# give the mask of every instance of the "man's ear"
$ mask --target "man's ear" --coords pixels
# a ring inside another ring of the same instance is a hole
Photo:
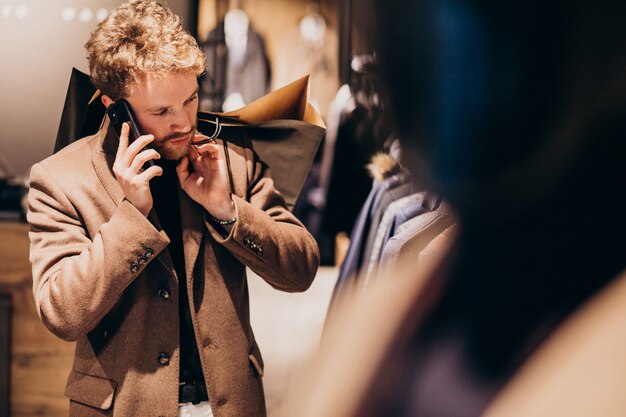
[[[101,100],[104,106],[108,109],[109,106],[114,103],[114,100],[112,99],[107,95],[103,95],[105,94],[101,95]]]

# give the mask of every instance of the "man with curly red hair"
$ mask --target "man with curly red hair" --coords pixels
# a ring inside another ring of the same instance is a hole
[[[123,98],[133,110],[142,135],[130,143],[128,124],[124,124],[118,137],[106,116],[97,134],[79,140],[32,167],[29,215],[34,298],[41,320],[57,336],[77,343],[74,363],[65,392],[70,401],[70,416],[266,416],[262,383],[263,363],[250,324],[246,267],[252,269],[274,287],[284,291],[303,291],[311,284],[319,264],[319,251],[313,238],[287,208],[283,196],[275,189],[269,169],[247,144],[226,143],[220,138],[195,148],[198,96],[197,78],[204,70],[204,56],[193,37],[183,30],[180,19],[167,8],[151,1],[131,1],[120,6],[101,22],[86,44],[91,78],[106,108]],[[148,160],[155,163],[144,169]]]

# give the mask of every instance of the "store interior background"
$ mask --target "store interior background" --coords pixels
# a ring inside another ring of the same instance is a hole
[[[26,178],[31,165],[52,154],[72,66],[87,73],[84,44],[100,19],[122,2],[118,0],[63,0],[53,1],[19,0],[0,0],[0,92],[0,176],[20,180]],[[355,25],[366,26],[365,3],[346,0],[167,0],[167,5],[183,18],[184,25],[201,43],[229,9],[239,8],[249,16],[250,24],[264,39],[271,70],[271,91],[308,74],[311,81],[310,98],[324,119],[328,116],[329,107],[339,88],[350,76],[350,56],[368,51],[367,30],[354,31]],[[0,333],[0,417],[67,416],[68,403],[63,393],[73,354],[73,344],[58,340],[44,328],[37,318],[31,291],[30,267],[28,257],[27,225],[22,221],[3,218],[0,242],[0,302],[10,300],[11,318],[4,333]],[[314,286],[303,295],[277,294],[257,277],[251,276],[253,323],[266,360],[266,387],[270,417],[281,416],[281,398],[288,394],[289,378],[318,342],[337,270],[336,265],[324,265]],[[311,12],[321,15],[326,25],[322,42],[314,47],[301,37],[300,21]]]
[[[26,0],[0,0],[0,49],[3,63],[0,69],[0,90],[2,94],[0,109],[3,129],[1,138],[3,162],[13,175],[26,175],[31,165],[52,153],[71,69],[75,67],[84,72],[88,71],[85,55],[84,44],[102,16],[122,2],[118,0],[68,0],[49,2]],[[264,38],[271,67],[271,90],[276,89],[307,74],[311,74],[311,98],[324,116],[339,86],[338,0],[324,0],[313,2],[306,0],[170,0],[166,3],[183,18],[184,25],[201,43],[230,8],[240,8],[248,14],[252,27]],[[299,24],[301,19],[314,10],[324,17],[326,24],[324,40],[319,48],[309,47],[300,35]]]

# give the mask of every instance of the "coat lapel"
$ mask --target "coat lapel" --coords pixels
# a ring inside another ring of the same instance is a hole
[[[105,118],[100,129],[96,134],[98,139],[92,142],[92,160],[94,169],[99,179],[105,188],[107,192],[116,205],[120,204],[124,197],[123,191],[118,183],[112,170],[113,163],[114,163],[117,150],[117,146],[118,140],[112,130],[107,128],[109,125],[108,118]]]
[[[204,208],[194,201],[179,187],[179,195],[181,219],[182,236],[184,252],[186,277],[191,277],[193,273],[193,269],[201,246],[204,228]]]

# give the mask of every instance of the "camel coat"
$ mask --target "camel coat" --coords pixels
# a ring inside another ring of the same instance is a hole
[[[167,247],[170,241],[153,211],[147,219],[127,201],[112,172],[117,140],[105,121],[99,132],[71,144],[56,154],[33,166],[30,177],[29,214],[34,299],[42,321],[57,337],[76,342],[75,358],[65,392],[70,401],[70,417],[107,416],[178,416],[179,339],[178,279],[186,279],[192,319],[211,406],[216,417],[266,416],[262,382],[263,362],[250,325],[246,265],[274,287],[284,291],[305,291],[311,284],[319,264],[317,244],[300,222],[286,209],[283,198],[274,187],[269,170],[256,156],[246,138],[222,148],[228,152],[234,187],[233,194],[238,220],[227,237],[221,236],[207,221],[203,208],[179,190],[186,277],[178,277]]]

